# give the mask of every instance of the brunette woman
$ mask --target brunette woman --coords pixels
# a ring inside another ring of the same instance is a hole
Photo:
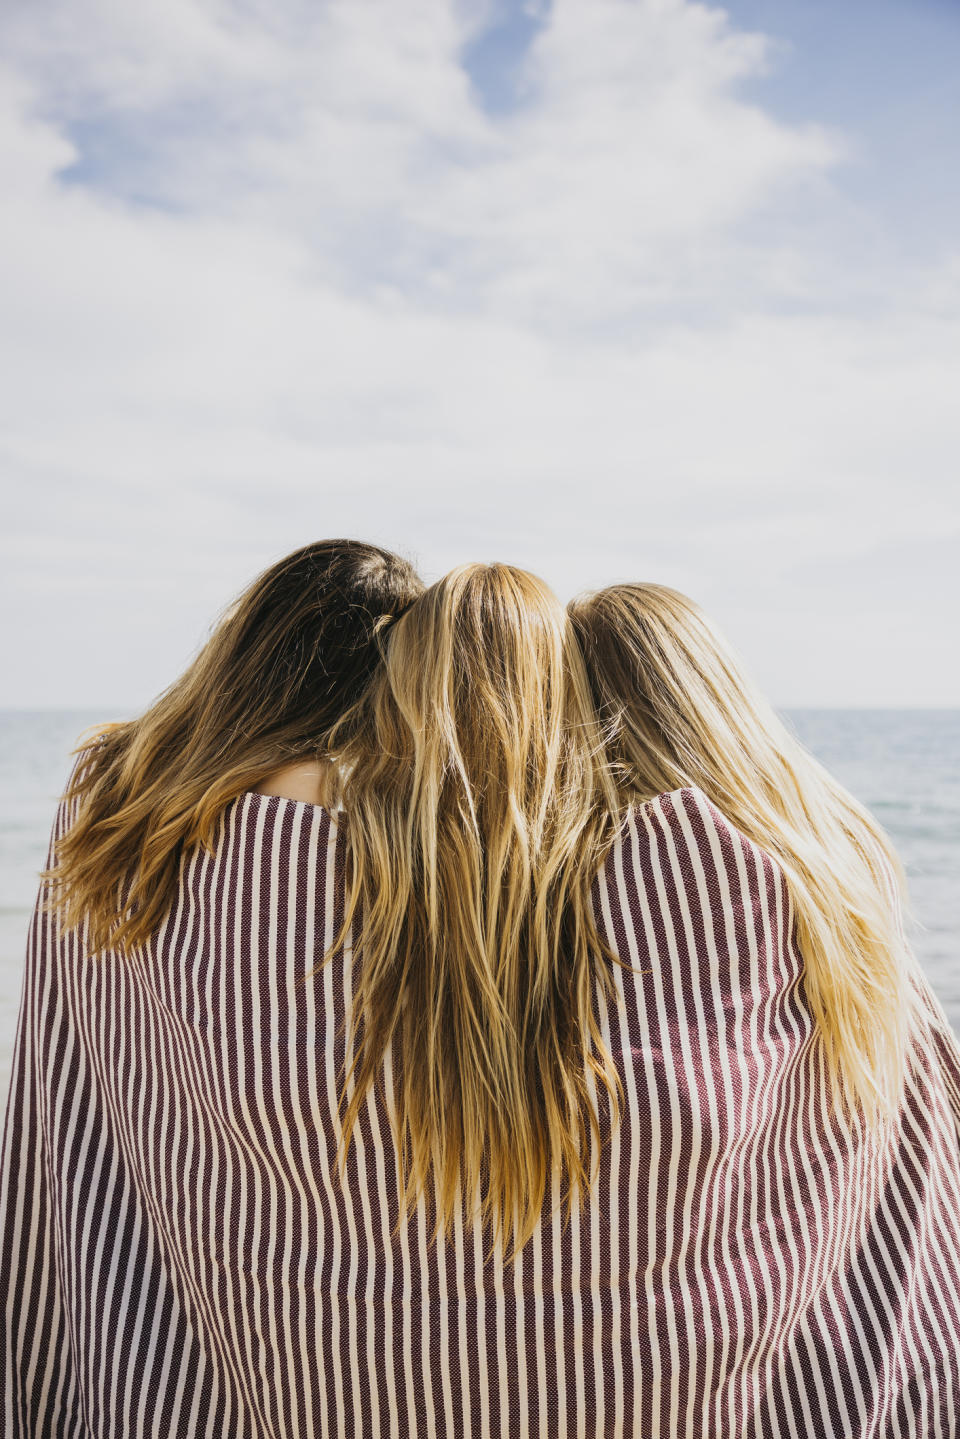
[[[0,1170],[0,1301],[4,1306],[0,1431],[4,1436],[247,1433],[231,1395],[244,1342],[237,1333],[238,1358],[212,1347],[195,1310],[190,1264],[202,1265],[216,1293],[221,1256],[236,1242],[249,1253],[251,1210],[240,1231],[230,1164],[251,1151],[233,1126],[253,1054],[270,1059],[271,1020],[248,1008],[260,982],[288,943],[313,952],[313,915],[305,914],[302,868],[288,890],[275,872],[293,852],[309,862],[297,834],[306,809],[249,793],[277,781],[291,792],[313,781],[326,732],[361,695],[380,658],[383,631],[420,595],[423,585],[405,559],[351,539],[308,544],[269,569],[236,602],[185,674],[141,718],[100,731],[83,749],[57,820],[48,878],[31,929]],[[268,1252],[272,1210],[255,1229],[258,1260]],[[288,1055],[286,1033],[277,1036],[276,1062]],[[209,1229],[197,1224],[203,1206],[211,1206]],[[220,1362],[232,1378],[222,1387],[216,1371]],[[260,1322],[252,1300],[244,1325]]]

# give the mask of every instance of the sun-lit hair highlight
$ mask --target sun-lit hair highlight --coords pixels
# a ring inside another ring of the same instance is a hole
[[[350,881],[344,934],[355,924],[360,963],[353,1002],[357,1023],[353,1061],[344,1086],[342,1156],[347,1150],[368,1090],[379,1081],[389,1046],[393,1080],[386,1102],[392,1108],[402,1166],[401,1215],[424,1193],[433,1209],[433,1235],[448,1231],[461,1204],[516,1249],[531,1235],[553,1180],[561,1176],[567,1214],[589,1191],[588,1146],[600,1142],[600,1106],[615,1115],[620,1085],[600,1031],[595,1003],[609,976],[591,907],[590,884],[613,837],[616,797],[609,785],[585,673],[563,608],[542,580],[506,565],[462,565],[425,593],[385,636],[385,662],[367,694],[331,737],[340,775],[330,802],[343,804]]]
[[[840,1108],[881,1124],[896,1114],[903,1086],[912,1020],[918,1006],[915,962],[903,937],[898,911],[905,884],[899,860],[881,826],[800,744],[753,685],[722,635],[694,602],[678,592],[655,584],[622,584],[575,601],[569,609],[590,676],[598,712],[610,736],[610,754],[624,806],[685,787],[698,787],[733,826],[773,857],[783,871],[791,903],[796,941],[804,962],[803,989],[823,1042],[834,1099]]]

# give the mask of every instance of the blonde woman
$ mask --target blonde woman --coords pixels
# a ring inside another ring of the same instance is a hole
[[[900,918],[901,869],[881,827],[798,744],[750,683],[717,630],[692,600],[658,585],[615,585],[570,606],[626,819],[596,894],[607,933],[633,969],[625,975],[621,1052],[630,1044],[627,1111],[647,1133],[641,1166],[632,1168],[627,1190],[641,1196],[626,1248],[637,1301],[629,1317],[644,1374],[633,1433],[658,1435],[953,1436],[960,1434],[960,1052],[942,1010],[904,942]]]

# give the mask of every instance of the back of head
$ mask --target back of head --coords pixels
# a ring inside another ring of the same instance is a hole
[[[505,565],[460,567],[426,592],[388,634],[383,668],[333,740],[340,760],[353,886],[351,906],[362,914],[362,962],[355,1002],[364,1037],[356,1061],[357,1084],[345,1121],[346,1144],[364,1096],[393,1038],[394,1093],[408,1204],[435,1179],[439,1225],[452,1219],[459,1184],[468,1202],[480,1194],[486,1216],[516,1239],[533,1228],[553,1165],[565,1167],[571,1197],[583,1180],[583,1156],[593,1112],[588,1102],[587,1067],[609,1078],[591,1006],[598,951],[588,886],[612,827],[586,679],[561,605],[540,579]]]
[[[570,613],[588,671],[595,704],[609,736],[610,757],[624,805],[687,786],[699,788],[728,821],[780,863],[791,896],[797,940],[805,963],[805,993],[823,1039],[837,1100],[876,1119],[893,1112],[901,1092],[915,992],[910,977],[913,962],[903,940],[892,898],[903,879],[898,860],[879,824],[799,745],[752,683],[719,631],[693,601],[673,590],[653,584],[618,585],[572,603]]]
[[[82,754],[69,794],[80,801],[77,819],[59,848],[51,878],[56,899],[68,925],[87,919],[91,948],[132,945],[146,938],[162,918],[174,894],[183,853],[192,843],[208,842],[225,804],[285,763],[321,752],[329,729],[362,692],[380,659],[379,628],[419,596],[424,586],[408,562],[387,551],[350,539],[313,543],[289,555],[259,576],[228,610],[189,668],[140,718],[96,733]]]

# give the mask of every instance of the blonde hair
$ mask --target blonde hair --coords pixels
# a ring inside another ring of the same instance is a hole
[[[343,1153],[392,1040],[394,1118],[402,1167],[401,1213],[408,1213],[422,1192],[434,1207],[434,1235],[449,1228],[459,1205],[480,1203],[481,1219],[518,1249],[531,1236],[555,1172],[570,1208],[591,1184],[585,1159],[590,1134],[599,1141],[599,1112],[590,1091],[596,1081],[616,1112],[619,1084],[594,1011],[595,981],[610,986],[591,906],[589,882],[612,838],[616,798],[603,767],[587,679],[563,608],[542,580],[507,565],[467,565],[454,570],[422,596],[385,636],[385,661],[366,696],[330,737],[339,772],[330,801],[344,806],[350,878],[344,935],[355,920],[361,961],[354,1001],[358,1043],[344,1087]]]
[[[905,1073],[912,1017],[917,1011],[917,991],[911,980],[916,966],[903,938],[895,906],[904,886],[902,869],[887,836],[869,813],[801,746],[746,677],[732,650],[700,608],[683,594],[655,584],[618,585],[574,602],[569,609],[593,686],[595,703],[611,734],[611,752],[624,804],[685,787],[698,787],[731,824],[771,855],[783,870],[792,905],[796,940],[804,962],[804,992],[824,1045],[834,1100],[845,1110],[881,1124],[896,1112]]]

